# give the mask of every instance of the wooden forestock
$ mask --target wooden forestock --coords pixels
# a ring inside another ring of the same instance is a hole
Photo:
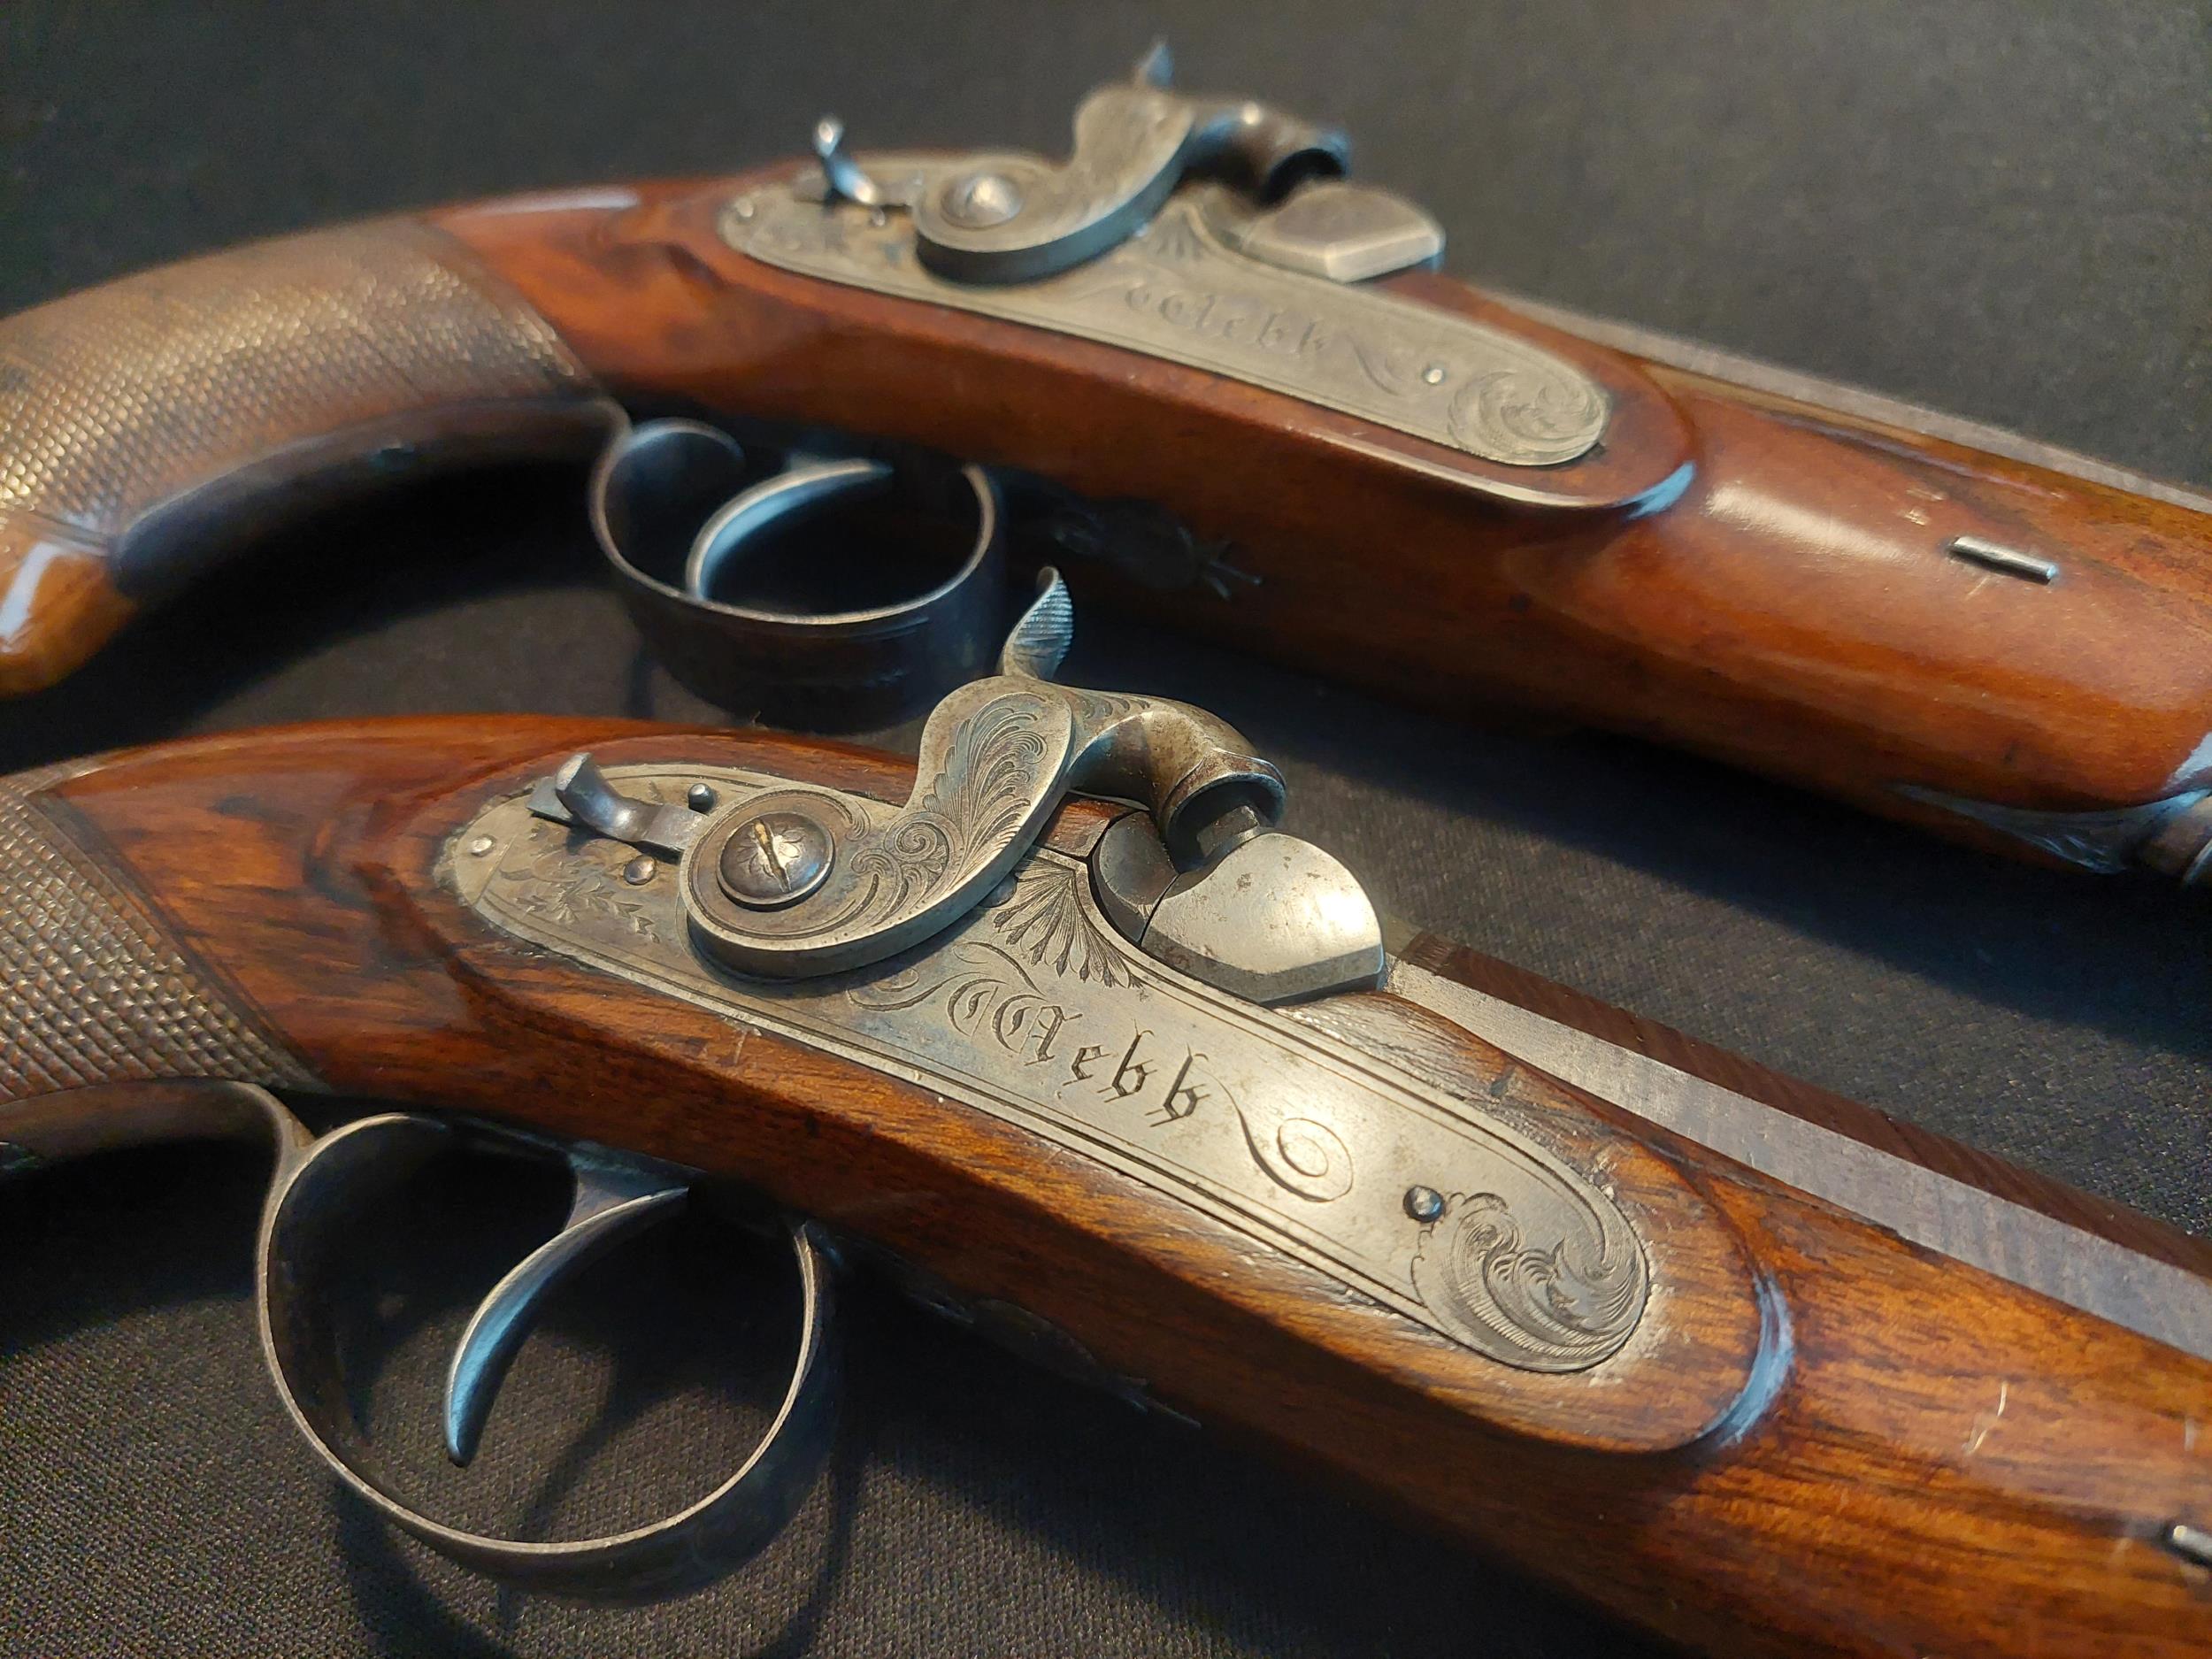
[[[1204,1423],[1267,1440],[1299,1463],[1347,1478],[1632,1619],[1690,1644],[1728,1654],[2177,1655],[2201,1652],[2212,1624],[2212,1576],[2160,1545],[2170,1523],[2212,1524],[2212,1434],[2198,1439],[2212,1365],[1937,1256],[1528,1070],[1414,1006],[1381,994],[1332,999],[1303,1016],[1473,1102],[1511,1099],[1530,1135],[1615,1195],[1649,1245],[1655,1292],[1634,1348],[1582,1373],[1540,1377],[1486,1360],[1147,1185],[939,1094],[526,946],[465,907],[437,874],[456,830],[587,744],[604,764],[651,760],[750,767],[899,800],[911,779],[895,762],[795,741],[618,723],[478,718],[319,726],[171,745],[0,783],[0,887],[19,971],[0,991],[0,1102],[129,1078],[217,1075],[449,1106],[706,1168],[885,1247],[971,1296],[1014,1302]],[[1048,844],[1079,854],[1106,815],[1076,802],[1054,822]]]
[[[293,511],[409,463],[449,464],[500,448],[588,445],[615,397],[838,425],[1047,474],[1090,496],[1155,501],[1259,581],[1159,592],[1105,567],[1072,570],[1078,589],[1240,647],[1448,709],[1503,697],[1675,743],[2017,852],[2022,845],[1899,792],[1910,786],[2016,808],[2071,812],[2131,807],[2212,784],[2212,514],[1631,357],[1546,327],[1433,273],[1391,280],[1399,294],[1523,334],[1596,377],[1614,403],[1604,442],[1563,466],[1506,467],[1274,393],[1101,344],[785,273],[736,252],[716,234],[716,214],[749,179],[615,188],[484,204],[294,237],[124,280],[0,323],[0,689],[27,690],[65,674],[134,609],[188,576],[227,522]],[[1960,535],[2001,544],[2059,568],[2047,585],[1948,554]]]

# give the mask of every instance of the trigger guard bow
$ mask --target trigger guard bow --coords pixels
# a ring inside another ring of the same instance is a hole
[[[584,1539],[535,1541],[508,1539],[453,1528],[412,1508],[387,1482],[346,1402],[332,1342],[313,1316],[321,1269],[349,1218],[363,1203],[452,1142],[452,1130],[434,1119],[411,1114],[385,1114],[353,1122],[312,1141],[275,1099],[255,1088],[272,1116],[299,1133],[282,1135],[257,1250],[257,1296],[265,1360],[287,1413],[314,1452],[345,1486],[393,1525],[448,1559],[500,1581],[531,1590],[590,1600],[636,1601],[677,1594],[709,1583],[764,1548],[780,1532],[813,1486],[832,1437],[837,1373],[828,1253],[810,1223],[789,1223],[802,1299],[799,1346],[789,1382],[770,1428],[742,1466],[705,1496],[671,1516],[639,1527]]]

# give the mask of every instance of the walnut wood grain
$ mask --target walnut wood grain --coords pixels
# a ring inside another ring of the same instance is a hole
[[[114,587],[105,544],[33,514],[0,509],[0,695],[23,695],[57,682],[76,668],[128,619],[136,607]]]
[[[454,831],[584,743],[611,760],[688,757],[903,797],[906,769],[851,750],[619,723],[477,718],[361,723],[204,740],[113,757],[41,794],[147,902],[170,936],[332,1087],[475,1110],[702,1165],[876,1240],[971,1295],[1015,1302],[1205,1423],[1271,1442],[1303,1466],[1344,1477],[1656,1631],[1719,1653],[2192,1654],[2212,1628],[2212,1583],[2156,1543],[2167,1522],[2212,1520],[2212,1436],[2196,1445],[2212,1366],[1929,1254],[1515,1064],[1424,1010],[1378,993],[1318,1007],[1476,1100],[1517,1087],[1519,1118],[1576,1168],[1615,1171],[1641,1225],[1672,1203],[1686,1240],[1728,1239],[1673,1254],[1659,1322],[1670,1363],[1532,1383],[1505,1376],[1304,1268],[1104,1168],[935,1094],[572,964],[495,932],[434,879]],[[1728,1286],[1747,1267],[1760,1286],[1755,1376],[1717,1413],[1705,1391],[1742,1358]],[[1706,1428],[1663,1453],[1590,1449],[1686,1416]],[[1055,824],[1055,844],[1079,849],[1102,815],[1078,806]]]
[[[1071,572],[1080,591],[1183,630],[1455,712],[1502,698],[1686,747],[2019,855],[2022,846],[1898,794],[1902,784],[2039,810],[2079,810],[2140,803],[2212,782],[2212,515],[1599,349],[1430,273],[1391,279],[1394,292],[1517,332],[1598,376],[1617,407],[1601,457],[1541,472],[1542,506],[1499,500],[1493,465],[1275,394],[1147,359],[1082,340],[793,275],[733,252],[714,231],[719,208],[774,172],[705,185],[641,187],[633,208],[550,206],[541,214],[456,209],[438,221],[511,280],[613,388],[807,421],[864,419],[872,431],[1047,472],[1088,495],[1156,501],[1261,580],[1221,598],[1198,588],[1159,593],[1102,568]],[[1945,552],[1964,533],[2053,558],[2062,572],[2048,588],[1994,573]],[[1697,469],[1682,498],[1640,516],[1593,475],[1611,468],[1649,483],[1683,457]]]
[[[2212,784],[2212,514],[1632,357],[1545,326],[1432,273],[1391,279],[1395,294],[1518,333],[1595,377],[1614,403],[1604,442],[1564,466],[1510,468],[1263,389],[1079,339],[785,273],[730,249],[714,227],[733,195],[789,175],[787,165],[737,179],[623,186],[482,204],[274,242],[141,275],[0,322],[0,693],[47,683],[84,658],[130,610],[276,511],[330,500],[375,475],[380,457],[450,463],[499,448],[575,445],[606,419],[598,392],[856,429],[1047,474],[1090,496],[1157,502],[1258,582],[1160,590],[1096,560],[1070,572],[1080,594],[1219,641],[1462,714],[1504,701],[1679,745],[2018,855],[2024,844],[1899,792],[1908,785],[2020,808],[2068,812],[2126,807]],[[1995,573],[1945,552],[1961,533],[2012,546],[2061,567],[2048,587]]]

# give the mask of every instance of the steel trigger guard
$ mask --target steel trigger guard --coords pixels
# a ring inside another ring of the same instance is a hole
[[[286,1410],[313,1451],[354,1494],[401,1530],[447,1558],[501,1582],[538,1592],[595,1601],[638,1601],[680,1594],[715,1580],[764,1548],[782,1530],[812,1486],[831,1441],[837,1379],[829,1256],[810,1223],[787,1223],[801,1293],[800,1340],[790,1379],[769,1429],[743,1465],[704,1496],[672,1515],[641,1526],[583,1539],[536,1541],[502,1538],[449,1526],[414,1509],[387,1481],[348,1404],[330,1333],[314,1316],[326,1267],[362,1210],[455,1141],[452,1128],[426,1117],[396,1112],[352,1121],[319,1138],[283,1133],[257,1249],[257,1294],[265,1359]],[[537,1301],[572,1269],[654,1216],[673,1210],[684,1187],[625,1164],[595,1164],[588,1154],[578,1163],[578,1199],[562,1232],[507,1276],[485,1300],[458,1346],[448,1379],[446,1425],[449,1454],[465,1462],[507,1362],[519,1344]],[[273,1098],[265,1097],[273,1116],[298,1125]]]
[[[619,420],[591,476],[588,506],[594,534],[618,594],[654,657],[695,695],[732,711],[796,730],[856,731],[898,725],[983,671],[996,644],[1005,607],[1005,517],[998,481],[982,468],[910,452],[888,460],[835,434],[817,434],[797,444],[741,442],[718,426],[666,418],[636,424]],[[796,559],[790,532],[803,529],[811,545]]]
[[[318,1138],[268,1090],[239,1082],[188,1079],[94,1085],[0,1106],[0,1173],[36,1168],[120,1147],[205,1137],[265,1141],[275,1154],[256,1254],[256,1297],[265,1362],[288,1417],[323,1463],[349,1490],[390,1523],[446,1557],[504,1584],[580,1599],[634,1602],[675,1595],[715,1580],[760,1550],[780,1532],[810,1490],[831,1443],[838,1377],[829,1253],[812,1223],[787,1221],[801,1295],[799,1344],[790,1379],[768,1431],[741,1466],[709,1494],[674,1514],[642,1526],[585,1539],[530,1542],[449,1527],[411,1506],[383,1476],[348,1403],[329,1331],[316,1319],[326,1270],[366,1205],[457,1139],[454,1128],[422,1115],[388,1114],[356,1120]],[[575,1148],[567,1152],[578,1188],[567,1223],[488,1294],[457,1347],[447,1381],[446,1442],[454,1461],[466,1463],[508,1361],[520,1345],[537,1303],[570,1272],[618,1239],[679,1207],[687,1192],[687,1172]]]
[[[1156,505],[1136,500],[1091,500],[1020,469],[973,465],[910,447],[818,428],[793,434],[739,421],[740,435],[703,421],[667,417],[634,423],[618,411],[590,479],[588,508],[595,541],[617,591],[655,660],[705,702],[784,729],[826,733],[879,731],[921,716],[953,690],[987,673],[1019,596],[1009,572],[1049,564],[1110,566],[1123,579],[1157,591],[1201,590],[1223,598],[1258,580],[1229,562],[1226,545],[1206,541]]]

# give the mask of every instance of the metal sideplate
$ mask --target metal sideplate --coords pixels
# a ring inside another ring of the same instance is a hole
[[[533,817],[519,797],[488,808],[451,842],[445,876],[465,902],[501,930],[596,969],[908,1079],[1091,1156],[1493,1359],[1529,1371],[1565,1372],[1594,1367],[1623,1348],[1642,1317],[1651,1287],[1644,1245],[1609,1193],[1496,1118],[1315,1030],[1174,973],[1124,942],[1095,908],[1085,864],[1048,850],[1033,853],[981,906],[922,946],[871,969],[807,980],[746,979],[709,966],[689,941],[674,868],[643,869],[633,849]],[[723,768],[610,767],[626,792],[674,804],[702,782],[727,802],[787,786],[782,780]]]
[[[720,234],[734,249],[780,268],[910,299],[926,301],[1115,345],[1279,391],[1502,465],[1534,467],[1566,464],[1589,452],[1605,430],[1611,402],[1598,382],[1562,359],[1496,329],[1390,295],[1271,266],[1232,250],[1206,224],[1207,186],[1185,190],[1132,238],[1075,269],[1044,280],[1005,286],[967,285],[931,273],[916,257],[913,221],[905,214],[818,200],[803,174],[795,184],[769,185],[734,198],[719,217]],[[949,165],[972,170],[979,160],[887,155],[864,157],[872,175],[899,186]]]

